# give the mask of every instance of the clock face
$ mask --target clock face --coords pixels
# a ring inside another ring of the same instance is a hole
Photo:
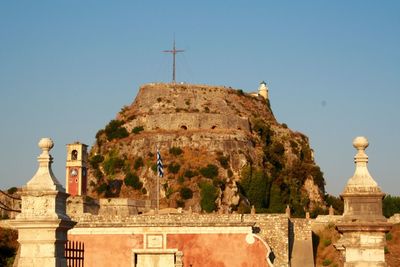
[[[73,177],[78,175],[78,170],[76,168],[72,168],[74,169],[71,169],[70,173],[71,177],[72,175]]]

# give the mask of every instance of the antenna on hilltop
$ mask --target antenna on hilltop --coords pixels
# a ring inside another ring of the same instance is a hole
[[[184,52],[184,50],[182,50],[176,49],[175,42],[175,37],[174,35],[173,48],[172,50],[165,50],[162,52],[171,53],[173,56],[173,67],[172,78],[172,82],[174,83],[176,82],[175,78],[176,76],[175,72],[176,74],[176,54],[180,52]]]

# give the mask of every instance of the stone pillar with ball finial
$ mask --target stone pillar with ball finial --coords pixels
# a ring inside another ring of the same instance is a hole
[[[65,190],[53,174],[51,167],[53,159],[49,152],[53,146],[53,141],[49,138],[42,138],[39,143],[39,147],[42,151],[38,158],[39,166],[36,173],[23,189],[21,196],[22,201],[21,212],[13,222],[13,226],[18,230],[18,241],[20,244],[20,254],[16,266],[21,267],[45,267],[66,266],[66,260],[64,256],[64,246],[67,239],[67,231],[73,227],[76,223],[71,220],[66,213],[66,200],[68,196],[65,192]]]
[[[385,239],[385,232],[389,231],[391,227],[382,213],[382,200],[385,195],[370,174],[367,167],[368,157],[365,151],[369,144],[365,137],[356,137],[353,142],[353,146],[357,149],[357,153],[355,157],[355,171],[353,176],[349,179],[341,196],[344,201],[344,211],[343,216],[336,225],[338,230],[343,234],[341,238],[334,246],[343,253],[345,258],[344,267],[379,266],[386,266],[384,253]]]

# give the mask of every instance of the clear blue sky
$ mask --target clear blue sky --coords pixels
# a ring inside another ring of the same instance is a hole
[[[325,174],[327,192],[338,195],[354,172],[352,140],[355,136],[364,135],[369,138],[370,172],[384,192],[400,196],[399,158],[400,144],[400,1],[362,1],[32,1],[0,1],[0,188],[23,185],[33,176],[37,168],[36,158],[40,152],[36,145],[40,137],[49,136],[56,142],[53,151],[55,174],[64,185],[65,173],[65,144],[78,140],[92,146],[96,132],[115,116],[122,106],[132,103],[140,85],[149,82],[169,82],[171,78],[171,56],[160,51],[171,48],[174,32],[178,47],[187,51],[177,56],[177,81],[230,86],[253,92],[261,80],[266,80],[270,88],[271,105],[278,121],[287,123],[290,128],[304,133],[309,137],[317,162]]]

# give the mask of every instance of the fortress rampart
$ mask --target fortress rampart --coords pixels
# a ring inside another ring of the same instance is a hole
[[[247,132],[250,131],[249,123],[247,118],[243,118],[236,116],[230,116],[223,114],[194,113],[180,112],[181,113],[167,114],[158,114],[141,116],[140,118],[133,120],[125,125],[125,126],[129,132],[135,127],[142,126],[146,130],[200,130],[214,130],[225,129],[242,130]]]

